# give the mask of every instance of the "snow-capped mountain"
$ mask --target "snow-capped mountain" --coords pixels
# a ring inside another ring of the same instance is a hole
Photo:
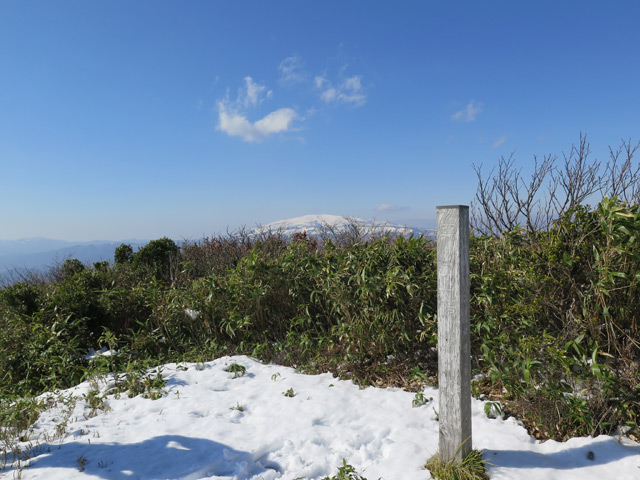
[[[329,214],[315,214],[281,220],[258,226],[253,233],[270,232],[277,232],[286,236],[301,232],[305,232],[310,236],[320,236],[332,232],[338,232],[356,228],[368,235],[373,234],[383,234],[388,233],[402,235],[432,235],[434,231],[424,229],[393,224],[386,222],[379,222],[375,220],[365,220],[357,217],[333,215]]]

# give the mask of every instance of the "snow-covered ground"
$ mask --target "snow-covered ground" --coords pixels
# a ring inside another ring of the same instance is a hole
[[[246,356],[221,358],[205,364],[172,364],[164,366],[162,373],[167,380],[164,397],[157,399],[106,396],[108,410],[92,412],[82,397],[92,388],[86,382],[63,393],[80,398],[74,405],[53,408],[42,415],[32,436],[32,457],[21,473],[23,479],[107,479],[112,480],[155,479],[233,479],[237,480],[316,479],[335,474],[344,459],[368,480],[423,480],[431,477],[422,465],[436,452],[438,441],[438,392],[436,388],[424,388],[424,397],[434,399],[416,409],[412,405],[415,394],[396,389],[360,388],[351,382],[338,380],[329,374],[305,375],[286,367],[260,364]],[[473,444],[490,463],[488,472],[491,479],[527,480],[542,479],[640,479],[640,446],[627,439],[602,436],[595,438],[575,438],[565,443],[535,441],[515,419],[488,419],[482,401],[473,400]],[[245,367],[246,374],[241,376],[225,371],[232,363]],[[19,478],[18,473],[8,466],[0,474],[0,479]],[[66,418],[66,433],[56,438],[55,430]],[[105,379],[99,383],[104,390],[109,382]]]

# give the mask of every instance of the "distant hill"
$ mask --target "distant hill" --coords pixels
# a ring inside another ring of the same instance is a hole
[[[404,235],[421,235],[434,236],[435,231],[426,229],[393,224],[386,222],[377,222],[373,220],[368,221],[357,217],[340,216],[327,214],[320,214],[316,215],[307,215],[278,221],[262,225],[253,230],[254,233],[266,232],[270,231],[275,232],[279,232],[285,235],[292,235],[298,232],[306,232],[310,236],[320,236],[331,231],[338,231],[346,229],[350,227],[356,227],[364,230],[367,234],[376,233],[390,233]]]
[[[148,242],[137,240],[120,242],[112,241],[75,242],[39,238],[30,238],[10,241],[0,239],[0,276],[6,276],[12,272],[23,272],[27,270],[33,270],[44,271],[58,263],[63,262],[69,258],[76,258],[82,262],[90,264],[100,261],[113,261],[115,249],[122,243],[132,244],[134,251]]]
[[[84,242],[73,242],[43,238],[39,237],[14,240],[0,240],[0,257],[11,255],[18,255],[45,252],[46,251],[52,251],[73,246],[78,244],[82,244]],[[91,242],[94,243],[104,243],[102,242]]]

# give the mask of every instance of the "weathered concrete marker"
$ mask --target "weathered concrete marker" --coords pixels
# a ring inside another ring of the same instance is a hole
[[[469,207],[460,205],[437,207],[437,284],[438,338],[439,418],[439,457],[446,462],[452,460],[461,461],[472,451],[470,331],[469,307],[470,295],[469,270]]]

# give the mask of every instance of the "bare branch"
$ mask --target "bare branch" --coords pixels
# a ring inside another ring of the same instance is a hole
[[[603,186],[603,196],[615,197],[624,202],[636,204],[640,202],[640,186],[638,183],[640,179],[640,164],[634,166],[632,162],[634,155],[640,146],[640,142],[632,146],[631,140],[626,141],[622,140],[621,144],[615,152],[609,147],[610,159],[606,165]]]
[[[563,169],[552,175],[562,190],[563,195],[560,197],[556,196],[553,206],[556,218],[560,216],[565,212],[574,208],[581,204],[590,196],[601,189],[603,177],[600,173],[600,162],[596,160],[590,161],[589,157],[590,153],[590,146],[585,135],[581,133],[578,146],[573,145],[569,155],[563,154],[565,159]]]
[[[623,140],[620,147],[615,151],[610,148],[610,159],[602,173],[601,163],[596,159],[590,159],[591,151],[586,135],[581,133],[578,144],[572,146],[569,154],[563,154],[564,161],[560,168],[556,167],[557,157],[548,154],[540,161],[534,155],[534,167],[530,177],[525,180],[520,169],[515,168],[513,153],[507,158],[501,157],[496,168],[492,169],[487,178],[483,176],[482,167],[473,165],[478,181],[475,197],[472,203],[472,228],[481,235],[499,235],[505,231],[510,231],[519,226],[530,232],[550,229],[555,221],[567,212],[586,202],[595,194],[617,197],[624,202],[636,204],[640,203],[640,165],[633,163],[633,157],[640,148],[640,141],[636,144]]]

